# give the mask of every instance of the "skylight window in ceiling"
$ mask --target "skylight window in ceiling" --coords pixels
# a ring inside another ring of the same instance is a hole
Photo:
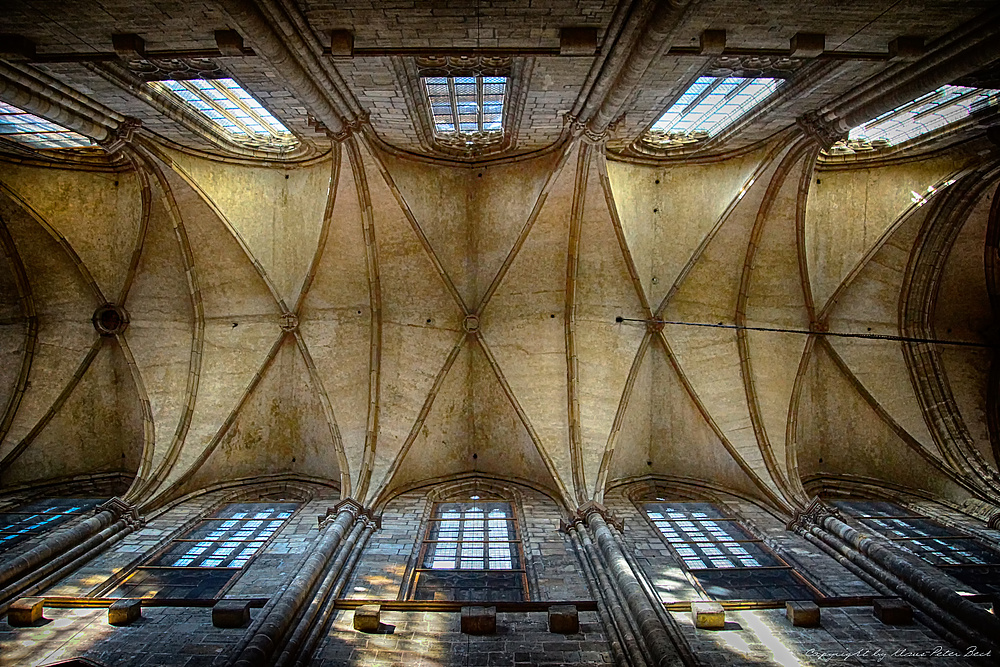
[[[675,147],[706,140],[718,134],[735,122],[778,88],[781,79],[767,78],[714,77],[705,76],[698,78],[670,108],[652,126],[646,136],[646,141],[665,147]]]
[[[499,76],[458,76],[454,77],[427,77],[423,79],[430,104],[436,134],[444,137],[463,136],[471,139],[491,135],[502,136],[504,104],[508,78]]]
[[[849,131],[848,146],[854,149],[870,147],[878,148],[896,145],[965,118],[975,111],[988,106],[1000,106],[1000,90],[992,90],[949,85],[945,85],[912,101],[902,105]]]
[[[170,80],[151,82],[150,85],[175,95],[227,132],[234,141],[245,144],[283,148],[296,145],[297,141],[292,133],[234,80],[227,79],[196,79],[177,81]]]
[[[0,136],[17,141],[34,148],[47,149],[78,148],[85,148],[95,145],[89,138],[3,102],[0,102]]]

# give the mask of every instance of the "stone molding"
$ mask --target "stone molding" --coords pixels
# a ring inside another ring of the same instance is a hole
[[[835,518],[841,521],[845,521],[843,514],[833,507],[824,503],[819,497],[815,497],[805,509],[799,509],[795,511],[791,520],[786,526],[787,531],[800,533],[807,532],[812,526],[822,527],[826,518]]]
[[[374,512],[371,508],[367,508],[353,498],[346,498],[338,503],[333,507],[327,509],[324,515],[318,517],[318,528],[322,530],[333,522],[343,511],[347,510],[352,512],[356,518],[362,518],[377,530],[381,529],[381,515]]]
[[[145,523],[139,514],[137,507],[128,503],[117,497],[112,497],[111,499],[95,508],[95,513],[99,513],[105,511],[109,512],[117,519],[124,520],[130,529],[140,529]]]

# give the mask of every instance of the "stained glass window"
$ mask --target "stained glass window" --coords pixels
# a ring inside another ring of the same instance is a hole
[[[209,599],[215,597],[265,546],[290,518],[298,505],[294,503],[245,503],[228,505],[209,518],[203,520],[182,538],[174,540],[131,574],[111,596],[128,597],[187,599]]]
[[[480,502],[467,503],[440,503],[436,505],[425,536],[416,573],[413,599],[478,600],[523,600],[526,580],[521,553],[521,544],[516,521],[510,502]]]
[[[834,505],[873,531],[890,539],[900,548],[945,571],[977,591],[984,593],[1000,593],[1000,553],[992,550],[966,535],[892,503],[881,501],[834,501]]]
[[[502,134],[504,105],[508,78],[496,76],[460,76],[456,77],[423,77],[433,119],[436,135],[465,135],[471,138],[485,134]]]
[[[866,147],[875,148],[896,145],[965,118],[975,111],[988,106],[1000,106],[1000,91],[959,86],[945,85],[896,108],[850,130],[847,146],[855,150]]]
[[[714,505],[707,503],[646,503],[645,508],[647,515],[677,556],[708,595],[715,599],[813,599],[817,594],[787,564],[735,520],[726,516]]]
[[[648,142],[662,147],[675,147],[706,140],[717,135],[752,109],[778,88],[782,79],[766,78],[717,77],[703,76],[697,79],[653,125],[643,138]]]
[[[196,79],[175,81],[171,80],[151,82],[147,84],[178,98],[227,132],[234,141],[254,146],[278,148],[292,147],[298,143],[293,134],[233,79]]]
[[[35,148],[46,149],[77,148],[86,148],[94,145],[93,141],[87,137],[5,103],[0,102],[0,136],[4,137]]]
[[[0,552],[8,549],[22,541],[51,529],[60,524],[74,517],[86,514],[101,501],[97,499],[53,499],[34,503],[0,514]]]

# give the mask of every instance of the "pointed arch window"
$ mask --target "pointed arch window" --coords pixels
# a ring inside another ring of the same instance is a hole
[[[657,502],[646,503],[644,512],[688,571],[708,596],[714,599],[799,600],[819,597],[819,593],[761,540],[750,533],[735,519],[724,514],[717,506],[707,503],[674,503]]]
[[[261,553],[288,521],[298,507],[297,503],[265,502],[230,504],[202,520],[182,537],[174,540],[130,573],[109,596],[114,597],[182,599],[212,599],[220,596],[248,564]]]
[[[891,502],[879,501],[833,501],[833,505],[865,526],[894,542],[896,546],[939,568],[980,593],[1000,593],[1000,552],[990,549],[958,530],[946,526]]]
[[[183,102],[226,132],[233,141],[249,146],[281,150],[294,147],[299,143],[294,135],[259,102],[231,78],[199,79],[151,81],[148,85]]]
[[[518,524],[510,502],[481,501],[436,503],[426,529],[414,574],[411,598],[419,600],[460,600],[521,601],[527,599],[527,584],[522,545]]]
[[[0,136],[34,148],[47,149],[86,148],[96,145],[87,137],[6,103],[0,102]]]
[[[71,498],[61,498],[36,502],[0,514],[0,553],[23,541],[52,529],[69,520],[86,514],[102,500],[94,499]]]
[[[995,90],[949,85],[945,85],[902,105],[850,130],[846,144],[842,142],[834,146],[830,152],[840,153],[883,148],[897,145],[964,119],[977,111],[990,107],[1000,107],[1000,90]]]
[[[778,89],[783,79],[773,78],[756,78],[700,76],[647,131],[643,138],[648,143],[661,148],[673,148],[705,141],[719,134],[746,114]]]

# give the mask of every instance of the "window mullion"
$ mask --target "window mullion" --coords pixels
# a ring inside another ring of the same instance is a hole
[[[448,77],[449,96],[450,100],[453,120],[454,133],[461,134],[461,129],[456,89],[455,82],[453,77]]]
[[[216,80],[210,80],[211,85],[250,117],[258,125],[264,128],[268,133],[272,140],[276,140],[280,138],[277,132],[253,109],[238,97],[233,94],[232,91],[222,86]],[[259,134],[246,125],[244,121],[239,120],[240,126],[244,128],[251,136],[256,136]]]
[[[181,85],[186,89],[195,94],[219,113],[223,115],[230,121],[236,125],[246,134],[252,138],[256,134],[238,118],[225,109],[218,105],[216,100],[212,99],[201,90],[186,81],[180,81]],[[216,88],[213,82],[213,88]]]

